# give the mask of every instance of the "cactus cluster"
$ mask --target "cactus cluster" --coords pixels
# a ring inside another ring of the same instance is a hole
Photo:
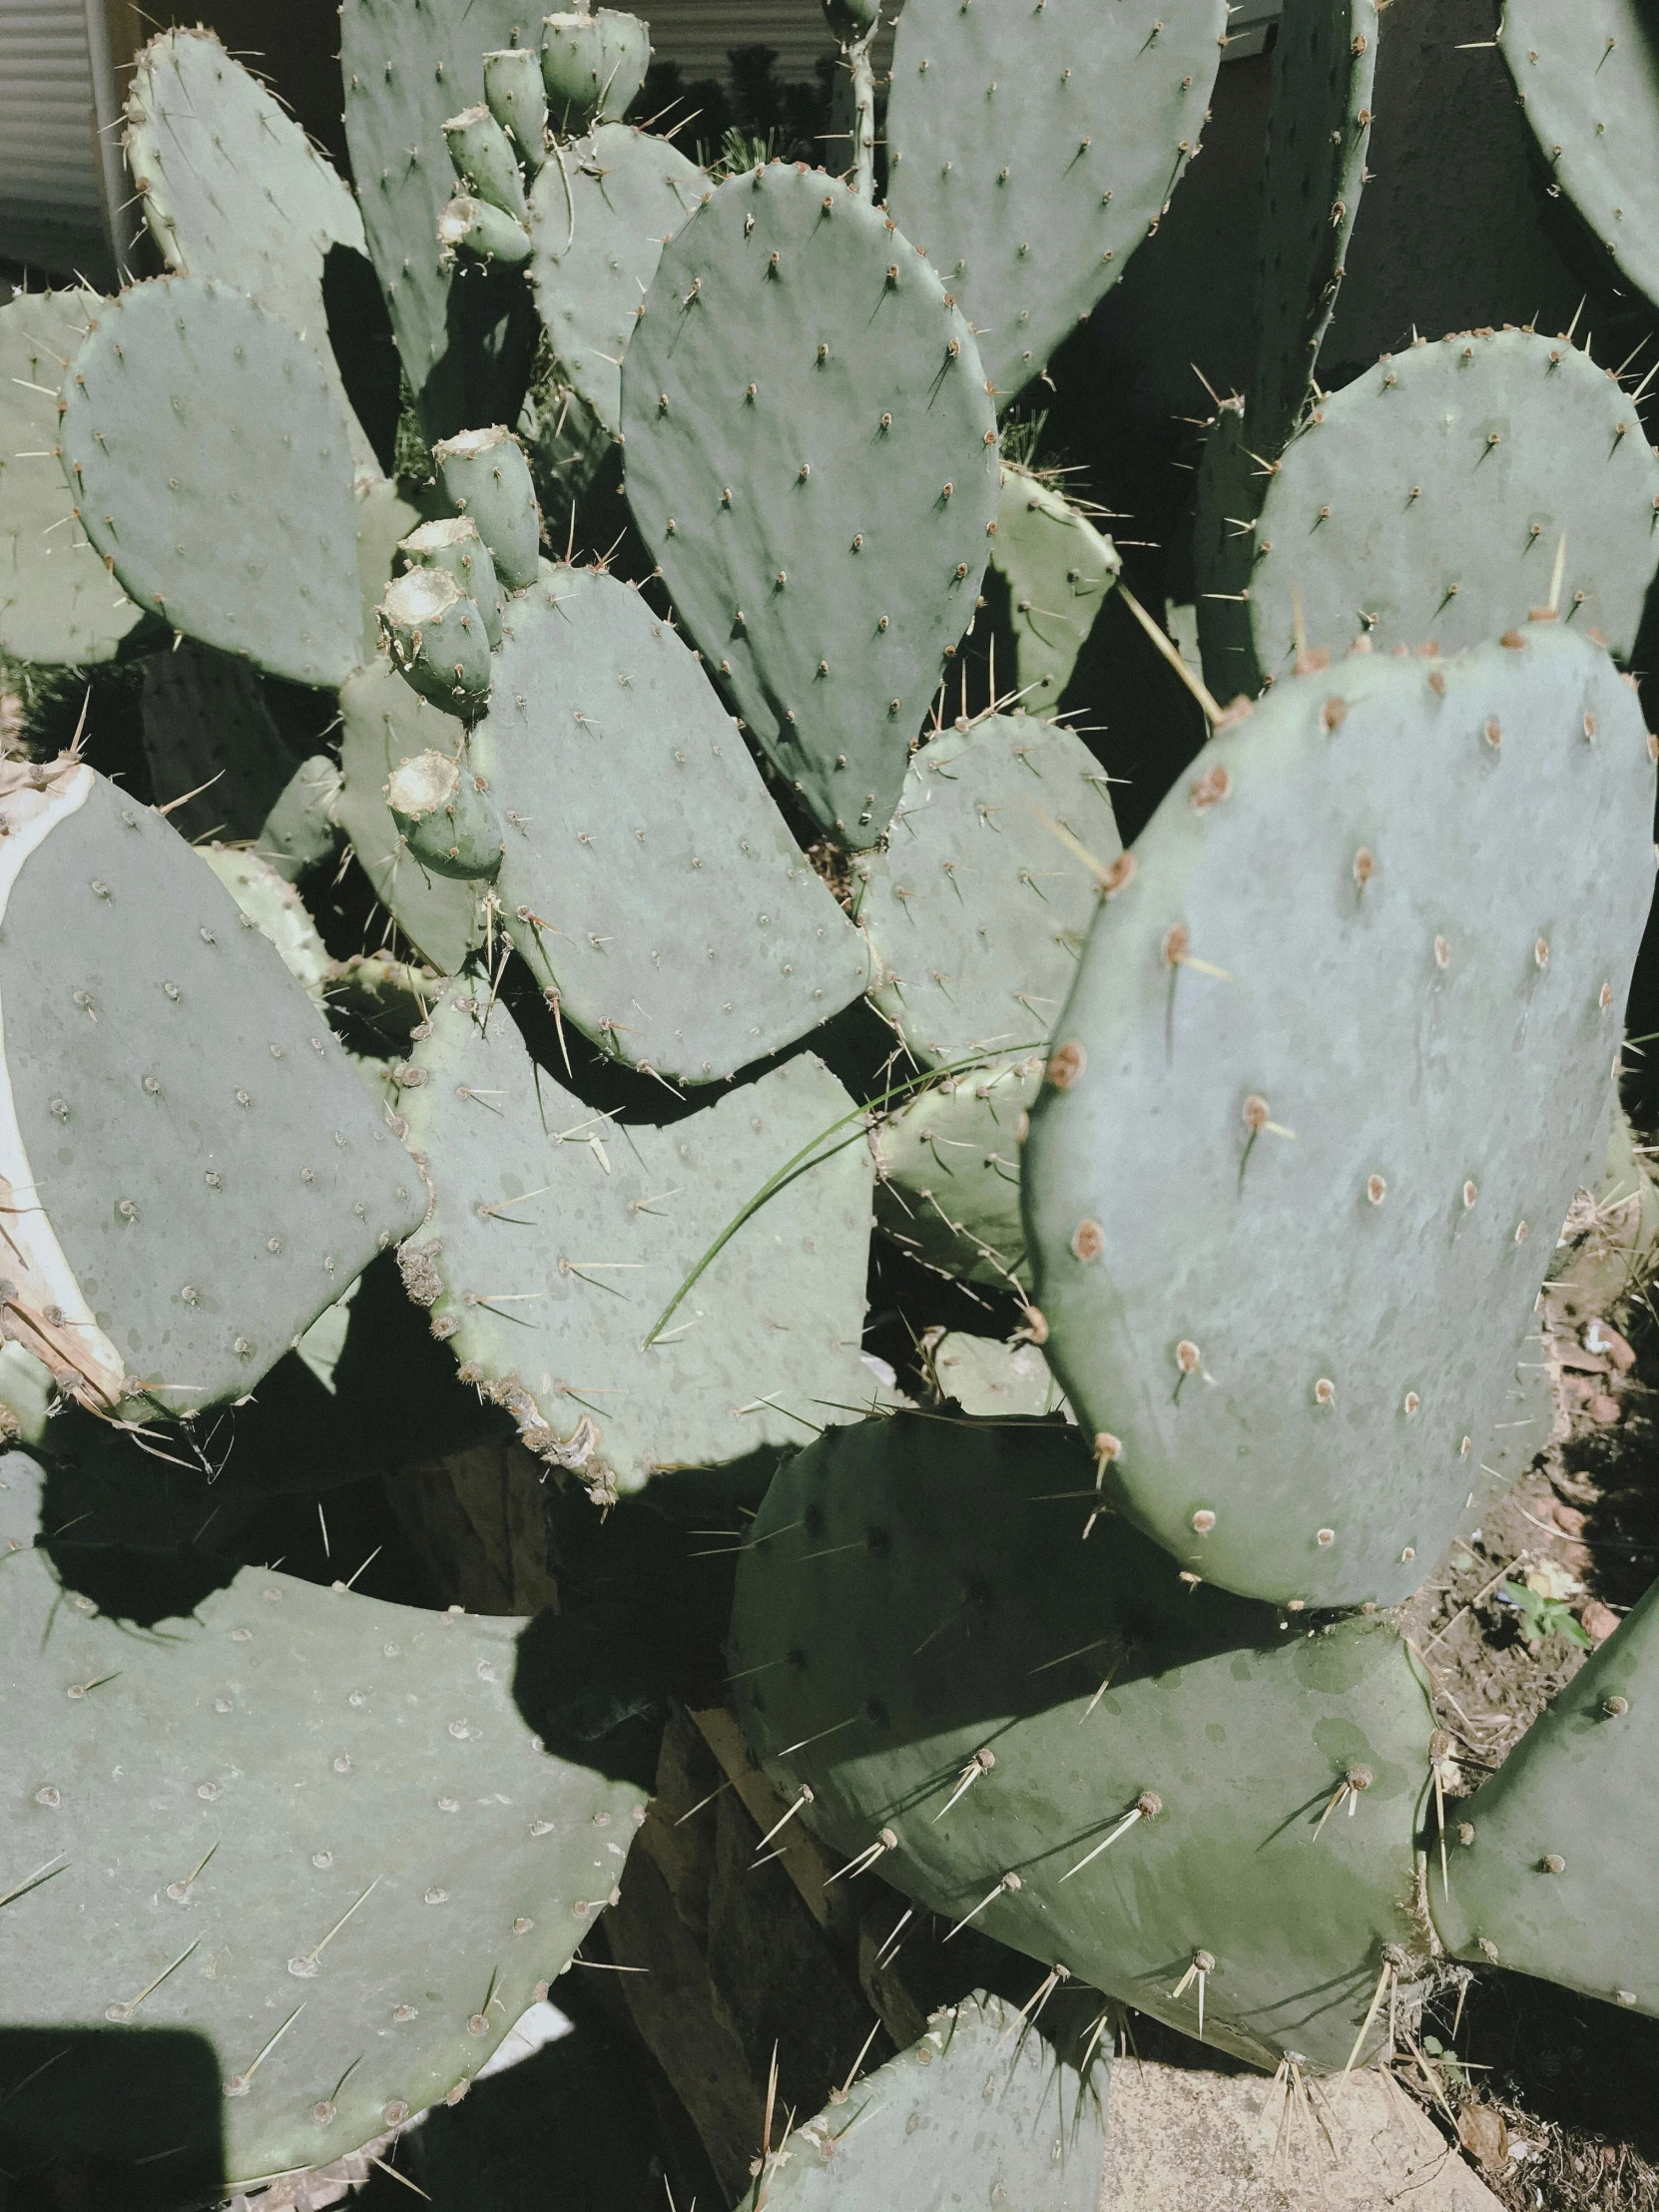
[[[114,295],[23,292],[0,309],[0,651],[45,667],[142,662],[142,799],[93,720],[67,753],[0,764],[0,1397],[49,1465],[137,1494],[142,1454],[220,1476],[222,1422],[261,1436],[251,1488],[322,1487],[379,1432],[526,1450],[551,1500],[584,1489],[602,1515],[739,1468],[771,1477],[738,1538],[728,1687],[755,1761],[839,1869],[1040,1962],[1267,2069],[1369,2061],[1452,1959],[1489,1960],[1659,2014],[1659,1952],[1622,1910],[1645,1844],[1620,1777],[1651,1757],[1659,1671],[1649,1601],[1465,1806],[1448,1802],[1425,1672],[1392,1616],[1528,1445],[1506,1445],[1557,1230],[1607,1155],[1627,991],[1652,896],[1655,742],[1623,673],[1658,557],[1659,468],[1632,395],[1573,342],[1515,328],[1417,341],[1335,392],[1317,382],[1365,180],[1381,16],[1371,0],[1287,0],[1276,61],[1250,386],[1211,422],[1190,520],[1209,741],[1121,841],[1106,729],[1071,727],[1097,611],[1147,623],[1097,508],[1004,447],[1009,409],[1158,226],[1199,143],[1226,29],[1222,0],[907,1],[878,130],[871,7],[830,6],[851,82],[849,173],[770,160],[725,175],[628,116],[651,58],[646,24],[605,8],[525,23],[499,0],[344,0],[341,69],[355,196],[210,33],[161,32],[133,76],[126,150],[161,269]],[[646,1794],[616,1739],[658,1708],[609,1613],[480,1621],[220,1561],[171,1519],[140,1553],[101,1506],[71,1545],[48,1539],[18,1455],[0,1486],[1,2026],[171,2029],[206,2046],[222,2185],[337,2159],[463,2088],[613,1901]],[[757,2160],[751,2210],[829,2198],[946,2205],[970,2190],[1043,2212],[1092,2203],[1105,2113],[1102,2039],[1067,2057],[964,1977],[955,2012]],[[1567,191],[1639,279],[1643,202],[1622,183],[1653,89],[1611,30],[1593,94],[1585,28],[1516,2],[1503,47]],[[394,475],[346,395],[364,389],[325,283],[336,255],[371,260],[399,348],[420,462]],[[894,1279],[919,1366],[904,1382],[864,1341],[870,1287]],[[39,2138],[0,2099],[0,2166],[50,2162]]]

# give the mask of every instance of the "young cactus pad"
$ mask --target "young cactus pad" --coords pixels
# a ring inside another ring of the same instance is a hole
[[[991,561],[1008,589],[1007,617],[1016,641],[1016,685],[1023,711],[1034,714],[1057,709],[1105,595],[1121,571],[1121,557],[1109,539],[1049,481],[1022,468],[1005,463]]]
[[[665,246],[711,188],[707,175],[672,143],[623,124],[608,124],[558,151],[541,172],[530,194],[529,217],[535,248],[528,275],[563,376],[608,431],[616,433],[621,425],[621,364]]]
[[[964,1923],[1192,2033],[1258,2063],[1296,2051],[1322,2069],[1342,2065],[1355,2046],[1389,1945],[1427,1951],[1413,1912],[1415,1815],[1428,1770],[1431,1713],[1406,1651],[1390,1626],[1361,1617],[1309,1631],[1222,1591],[1183,1586],[1166,1556],[1114,1516],[1079,1541],[1095,1470],[1087,1440],[1060,1422],[903,1414],[829,1433],[780,1469],[740,1558],[730,1658],[744,1729],[785,1804],[812,1788],[802,1813],[840,1866],[869,1854],[883,1878],[952,1925]]]
[[[760,744],[818,821],[855,847],[878,841],[900,797],[909,752],[945,662],[973,617],[1000,485],[993,416],[972,334],[929,266],[876,211],[827,174],[776,163],[727,181],[667,246],[623,364],[623,409],[629,502],[682,617]]]
[[[640,18],[622,11],[586,8],[544,16],[540,63],[553,127],[560,135],[598,123],[619,122],[643,86],[652,55],[647,25]]]
[[[1659,129],[1659,70],[1655,58],[1652,20],[1641,0],[1578,0],[1570,9],[1551,6],[1548,0],[1510,0],[1499,21],[1498,42],[1555,188],[1565,194],[1620,272],[1652,301],[1659,301],[1659,197],[1648,152]]]
[[[513,1414],[530,1449],[573,1469],[601,1496],[639,1487],[667,1466],[724,1463],[766,1444],[790,1441],[872,1403],[871,1376],[859,1363],[872,1168],[849,1098],[818,1060],[804,1054],[699,1112],[660,1128],[593,1113],[534,1061],[505,1007],[455,988],[434,1008],[402,1093],[410,1146],[424,1162],[433,1197],[421,1235],[401,1253],[405,1283],[472,1382]],[[711,1248],[772,1177],[823,1136],[823,1162],[791,1177],[709,1258]],[[665,1312],[702,1262],[709,1261],[665,1321]]]
[[[194,638],[303,685],[335,687],[358,661],[360,616],[348,430],[335,389],[312,349],[281,320],[222,283],[171,276],[134,286],[101,308],[65,382],[60,454],[75,506],[89,537],[136,602]]]
[[[93,1603],[121,1556],[72,1548],[0,1554],[0,1660],[9,1689],[0,1718],[0,1762],[10,1780],[0,1818],[0,1884],[7,1901],[8,2012],[34,2025],[190,2033],[212,2046],[227,2184],[327,2161],[401,2122],[473,2077],[514,2020],[564,1966],[614,1892],[643,1807],[640,1790],[545,1750],[516,1694],[526,1673],[525,1622],[431,1614],[250,1568],[239,1571],[181,1555],[191,1594],[147,1636]]]
[[[83,1401],[100,1410],[143,1397],[134,1410],[180,1415],[248,1391],[376,1252],[419,1220],[419,1176],[373,1110],[316,1009],[262,935],[168,824],[68,755],[51,769],[8,764],[0,800],[0,999],[4,1020],[4,1105],[0,1168],[12,1196],[9,1326]]]
[[[1652,1825],[1632,1778],[1651,1773],[1659,1750],[1659,1589],[1651,1590],[1559,1694],[1490,1779],[1472,1797],[1447,1804],[1445,1866],[1430,1856],[1429,1898],[1437,1930],[1454,1955],[1535,1975],[1616,2004],[1659,2015],[1659,1946],[1651,1914],[1641,1905],[1652,1876]]]
[[[853,2212],[902,2205],[906,2212],[950,2212],[986,2201],[1002,2212],[1095,2212],[1106,2134],[1108,2059],[1099,2045],[1085,2078],[1065,2062],[1010,2002],[977,1991],[930,2020],[924,2036],[793,2130],[787,2146],[768,2159],[739,2212]]]
[[[1175,185],[1197,149],[1225,40],[1227,0],[1171,0],[1156,21],[1116,0],[1049,0],[1042,7],[963,6],[960,0],[907,0],[895,39],[887,122],[890,163],[888,203],[901,232],[926,254],[973,322],[999,405],[1011,401],[1122,273],[1135,248],[1156,229]]]
[[[1565,544],[1558,599],[1562,618],[1598,632],[1621,655],[1630,651],[1658,554],[1659,467],[1633,405],[1615,378],[1565,341],[1510,330],[1459,334],[1393,354],[1322,401],[1273,470],[1252,532],[1235,527],[1253,511],[1209,490],[1195,538],[1201,639],[1208,682],[1225,699],[1290,670],[1301,620],[1314,644],[1341,648],[1363,633],[1379,647],[1417,647],[1431,637],[1449,652],[1494,636],[1552,598],[1552,568]],[[1217,454],[1218,481],[1261,468],[1251,419],[1224,412],[1216,433],[1232,451]]]
[[[361,465],[377,473],[372,453],[349,407],[330,346],[323,280],[326,258],[333,248],[366,256],[362,219],[349,189],[281,104],[205,28],[163,30],[137,58],[127,99],[124,147],[152,238],[172,274],[219,279],[254,298],[311,344],[332,386]]]
[[[491,713],[472,750],[507,824],[498,889],[505,928],[564,1016],[607,1051],[681,1082],[716,1081],[802,1037],[859,995],[870,979],[869,949],[791,837],[744,743],[691,652],[637,591],[602,572],[562,567],[510,611]]]
[[[140,612],[108,571],[72,512],[75,504],[57,460],[59,387],[92,322],[108,303],[89,289],[20,293],[0,306],[0,653],[20,660],[82,667],[109,661],[140,619]]]
[[[216,834],[239,838],[255,837],[300,764],[278,728],[259,673],[245,662],[183,638],[170,650],[150,655],[144,666],[143,729],[145,759],[156,804],[166,806],[175,828],[190,840]]]
[[[1048,1036],[1072,985],[1079,950],[1099,901],[1098,870],[1107,871],[1121,851],[1105,774],[1081,740],[1059,725],[1018,716],[988,718],[967,731],[945,730],[914,755],[885,851],[858,862],[858,915],[881,965],[873,1000],[919,1059],[935,1065],[1026,1050]]]
[[[875,1219],[885,1236],[926,1265],[962,1279],[1014,1292],[1029,1284],[1020,1201],[1020,1143],[1026,1113],[1035,1096],[1043,1061],[1040,1053],[1022,1060],[980,1066],[950,1074],[873,1122],[869,1140],[876,1159]]]
[[[1626,988],[1651,898],[1653,767],[1639,704],[1604,653],[1563,626],[1535,623],[1453,660],[1359,656],[1277,686],[1246,722],[1201,753],[1135,845],[1136,872],[1098,917],[1056,1034],[1022,1167],[1026,1220],[1050,1357],[1085,1425],[1121,1439],[1107,1476],[1133,1517],[1197,1576],[1298,1607],[1399,1602],[1417,1586],[1462,1517],[1530,1336],[1538,1287],[1574,1190],[1599,1178]]]
[[[974,1416],[1023,1415],[1037,1417],[1058,1411],[1070,1420],[1070,1410],[1039,1348],[1028,1342],[1005,1343],[997,1339],[950,1331],[941,1336],[928,1352],[928,1366],[941,1399],[952,1401]]]

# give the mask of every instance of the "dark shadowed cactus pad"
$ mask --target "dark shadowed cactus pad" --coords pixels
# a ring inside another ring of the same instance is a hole
[[[1538,1289],[1575,1188],[1599,1181],[1628,980],[1651,898],[1653,762],[1638,700],[1603,652],[1562,625],[1535,623],[1453,660],[1357,655],[1282,685],[1196,760],[1135,846],[1136,869],[1093,926],[1033,1115],[1021,1186],[1050,1358],[1086,1428],[1103,1434],[1114,1493],[1187,1571],[1247,1593],[1308,1607],[1402,1600],[1417,1585],[1466,1510],[1532,1333]]]

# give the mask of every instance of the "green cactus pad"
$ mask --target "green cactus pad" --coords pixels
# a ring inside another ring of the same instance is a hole
[[[1009,1343],[959,1332],[950,1332],[941,1337],[928,1354],[928,1364],[941,1397],[955,1402],[969,1415],[996,1417],[1009,1415],[1040,1416],[1058,1411],[1070,1418],[1069,1407],[1040,1350],[1030,1342]]]
[[[1114,0],[1050,0],[1039,8],[967,7],[958,0],[907,0],[894,43],[887,126],[890,160],[888,206],[902,233],[927,255],[976,326],[986,374],[1003,405],[1046,366],[1050,354],[1122,273],[1135,249],[1156,227],[1201,137],[1225,38],[1226,0],[1174,0],[1156,22]]]
[[[276,799],[259,832],[257,847],[262,857],[292,883],[297,881],[339,848],[341,834],[334,817],[341,785],[338,764],[329,754],[317,754],[303,759]]]
[[[541,46],[542,71],[555,131],[564,134],[597,122],[619,122],[643,85],[652,55],[647,24],[634,15],[605,8],[590,12],[585,6],[574,12],[544,16]]]
[[[341,689],[340,788],[333,811],[377,896],[411,945],[442,974],[455,973],[484,938],[477,887],[438,875],[413,859],[385,800],[388,780],[399,763],[427,751],[454,753],[457,727],[453,719],[417,696],[385,659],[354,674]]]
[[[272,93],[235,59],[212,31],[199,27],[164,30],[139,53],[128,94],[124,146],[150,232],[171,274],[223,280],[258,301],[309,342],[321,362],[353,439],[355,461],[369,475],[380,473],[343,390],[329,339],[323,284],[324,262],[332,247],[366,256],[361,216],[348,188]]]
[[[461,1364],[461,1373],[514,1414],[527,1445],[552,1462],[576,1468],[597,1495],[637,1488],[667,1466],[724,1463],[766,1444],[795,1441],[871,1405],[871,1377],[859,1362],[871,1168],[854,1122],[827,1142],[825,1163],[793,1178],[726,1242],[652,1344],[646,1342],[693,1269],[772,1174],[852,1111],[845,1093],[816,1058],[801,1056],[699,1113],[660,1129],[592,1112],[535,1063],[505,1009],[452,991],[436,1008],[404,1082],[409,1145],[423,1160],[434,1194],[423,1231],[402,1253],[405,1281]]]
[[[1432,1716],[1405,1649],[1390,1626],[1364,1617],[1306,1630],[1249,1601],[1180,1583],[1168,1557],[1110,1514],[1077,1540],[1095,1494],[1088,1442],[1062,1423],[905,1414],[830,1433],[780,1469],[740,1558],[729,1661],[745,1731],[785,1804],[812,1788],[802,1814],[841,1865],[870,1850],[881,1877],[930,1910],[971,1926],[1191,2033],[1198,2027],[1197,1954],[1205,1953],[1204,2035],[1221,2048],[1270,2067],[1289,2049],[1323,2070],[1347,2060],[1382,1970],[1384,1944],[1428,1950],[1414,1914],[1416,1813],[1427,1773]]]
[[[454,174],[441,129],[446,118],[483,98],[484,52],[507,48],[532,26],[519,0],[467,0],[466,6],[409,8],[405,0],[343,0],[340,23],[345,134],[368,246],[387,302],[398,351],[429,437],[460,428],[465,416],[457,277],[438,241],[438,222],[453,190]]]
[[[1093,2212],[1100,2192],[1106,2133],[1108,2061],[1100,2055],[1082,2080],[1006,2000],[977,1992],[930,2019],[926,2035],[794,2129],[784,2147],[768,2160],[739,2212],[827,2212],[902,2204],[907,2212],[946,2212],[983,2201],[1009,2212]]]
[[[174,649],[151,656],[145,667],[143,709],[145,755],[156,802],[169,808],[174,827],[192,840],[216,834],[240,839],[256,836],[299,765],[271,710],[260,674],[246,663],[183,638]]]
[[[1007,586],[1009,623],[1016,641],[1016,685],[1023,710],[1034,714],[1058,707],[1103,598],[1120,573],[1121,559],[1111,541],[1050,482],[1021,468],[1005,463],[991,562]]]
[[[1496,1774],[1471,1796],[1446,1804],[1445,1881],[1437,1853],[1430,1856],[1428,1895],[1437,1930],[1453,1955],[1503,1965],[1623,2006],[1659,2015],[1659,1944],[1651,1916],[1641,1904],[1652,1876],[1652,1826],[1636,1778],[1652,1774],[1659,1751],[1659,1589],[1651,1589],[1519,1741]]]
[[[197,855],[163,821],[67,755],[52,769],[11,768],[5,780],[0,991],[4,1012],[4,1178],[14,1194],[33,1193],[11,1234],[9,1326],[95,1408],[141,1398],[174,1416],[247,1392],[372,1256],[419,1218],[418,1176],[371,1108],[309,999]]]
[[[1380,647],[1438,645],[1450,652],[1496,635],[1548,600],[1558,542],[1566,539],[1561,614],[1580,628],[1595,628],[1620,655],[1629,652],[1658,555],[1659,467],[1628,396],[1614,378],[1565,341],[1514,329],[1410,346],[1322,401],[1274,468],[1258,515],[1225,492],[1274,457],[1233,412],[1222,414],[1213,483],[1194,539],[1205,676],[1224,699],[1287,672],[1294,662],[1298,596],[1309,641],[1340,650],[1364,632]]]
[[[1450,661],[1363,656],[1278,686],[1245,723],[1202,752],[1135,845],[1137,868],[1091,931],[1032,1122],[1021,1182],[1050,1359],[1086,1425],[1122,1440],[1109,1474],[1126,1509],[1190,1571],[1235,1590],[1316,1607],[1405,1598],[1460,1522],[1536,1324],[1537,1289],[1574,1190],[1599,1176],[1625,992],[1651,898],[1653,767],[1639,703],[1602,652],[1563,626],[1540,623]]]
[[[82,524],[135,600],[183,632],[300,684],[333,687],[357,664],[360,619],[348,433],[339,402],[315,354],[286,324],[222,283],[173,276],[137,285],[103,308],[75,358],[62,425],[61,455]]]
[[[377,610],[394,570],[401,565],[400,550],[404,541],[422,523],[422,514],[399,495],[394,484],[388,481],[358,486],[355,495],[356,554],[362,630],[359,659],[362,664],[372,663],[383,650]]]
[[[1512,0],[1499,18],[1498,43],[1552,179],[1603,245],[1614,266],[1651,301],[1659,300],[1659,203],[1649,152],[1659,124],[1659,77],[1651,18],[1640,0],[1583,0],[1569,9],[1550,7],[1545,0]]]
[[[296,889],[275,866],[252,850],[210,844],[200,854],[238,904],[239,909],[274,945],[289,973],[300,983],[315,1005],[322,1010],[330,966],[328,953]]]
[[[559,567],[538,591],[509,606],[492,712],[471,750],[507,825],[498,885],[505,926],[544,988],[558,995],[564,1017],[614,1055],[682,1082],[720,1080],[801,1037],[857,997],[871,979],[870,951],[792,838],[739,735],[680,636],[631,588],[603,572]]]
[[[8,1691],[0,1734],[10,1786],[0,1818],[11,2021],[46,2027],[184,2031],[209,2043],[222,2088],[223,2178],[230,2185],[335,2158],[465,2084],[572,1953],[614,1892],[644,1804],[639,1789],[542,1748],[525,1682],[535,1629],[520,1621],[430,1614],[255,1569],[232,1570],[178,1555],[195,1588],[145,1636],[79,1589],[101,1589],[127,1565],[120,1554],[69,1548],[0,1555],[0,1645]]]
[[[1121,851],[1105,775],[1083,742],[1062,726],[1016,716],[987,718],[969,731],[945,731],[914,755],[885,851],[859,862],[858,915],[880,962],[880,981],[871,996],[919,1059],[936,1065],[1025,1049],[1047,1038],[1071,987],[1079,949],[1098,904],[1097,881],[1086,860],[1053,832],[1056,823],[1105,869]]]
[[[1029,1284],[1020,1201],[1020,1143],[1026,1113],[1035,1097],[1042,1066],[1041,1055],[1026,1060],[972,1068],[949,1075],[875,1122],[869,1137],[876,1161],[875,1220],[883,1234],[923,1263],[966,1281],[1014,1291]]]
[[[540,313],[565,378],[607,429],[616,434],[621,424],[621,364],[665,246],[711,188],[707,174],[671,143],[624,124],[608,124],[582,139],[556,148],[530,193],[530,226],[536,249],[528,271]]]
[[[113,658],[141,617],[78,524],[58,456],[58,390],[92,323],[108,304],[96,292],[77,290],[20,293],[0,306],[0,652],[18,660],[87,667]]]
[[[868,205],[827,174],[775,163],[722,185],[665,250],[623,364],[623,411],[629,502],[683,618],[757,740],[818,821],[853,846],[873,845],[886,828],[902,787],[909,751],[945,662],[973,615],[1000,484],[993,414],[971,333],[926,262]]]
[[[500,587],[509,592],[526,589],[538,579],[539,519],[528,464],[521,446],[504,426],[496,426],[466,430],[433,446],[432,452],[442,490],[456,512],[470,516],[489,551]]]

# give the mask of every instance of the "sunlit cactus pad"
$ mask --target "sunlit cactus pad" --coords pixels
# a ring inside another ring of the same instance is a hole
[[[1284,685],[1196,759],[1136,844],[1136,872],[1100,913],[1060,1023],[1024,1157],[1022,1190],[1050,1358],[1085,1426],[1114,1438],[1106,1473],[1125,1508],[1191,1572],[1240,1591],[1306,1606],[1398,1602],[1420,1583],[1476,1491],[1490,1433],[1507,1408],[1541,1281],[1574,1189],[1599,1180],[1626,989],[1651,896],[1653,763],[1639,704],[1604,653],[1563,626],[1537,623],[1453,660],[1357,655]]]
[[[886,1236],[925,1265],[949,1275],[1011,1292],[1029,1281],[1020,1200],[1020,1151],[1026,1115],[1037,1091],[1043,1057],[1034,1055],[961,1069],[902,1101],[872,1123],[869,1140],[876,1159],[875,1222]]]

